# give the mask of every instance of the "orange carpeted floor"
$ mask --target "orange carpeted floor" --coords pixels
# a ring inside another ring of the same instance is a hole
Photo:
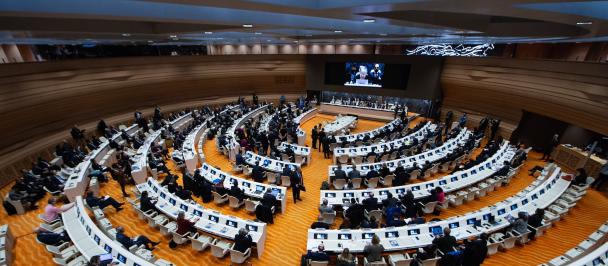
[[[304,182],[308,191],[301,194],[303,201],[294,204],[289,191],[286,214],[277,214],[274,224],[269,225],[265,251],[261,258],[254,258],[249,261],[254,265],[299,265],[300,257],[306,250],[307,230],[318,214],[319,190],[321,183],[327,179],[327,166],[332,163],[330,159],[323,159],[321,153],[314,151],[311,165],[303,167]],[[537,265],[563,253],[583,240],[608,218],[608,200],[604,194],[590,190],[565,219],[547,231],[546,235],[523,247],[517,247],[506,252],[501,252],[487,259],[485,265]],[[200,253],[193,251],[188,244],[174,249],[167,247],[168,239],[162,237],[157,229],[150,228],[145,222],[138,220],[136,213],[126,204],[124,211],[117,213],[110,207],[105,210],[107,216],[115,227],[124,226],[128,235],[145,235],[154,240],[162,240],[162,244],[154,251],[156,257],[168,260],[177,265],[230,265],[229,257],[219,260],[212,256],[208,250]],[[0,212],[0,224],[8,223],[13,233],[17,238],[14,265],[53,265],[50,254],[40,245],[36,243],[32,230],[39,222],[37,216],[42,210],[16,216],[7,216],[4,212]],[[476,201],[443,211],[439,217],[444,218],[465,213],[500,201],[518,192],[531,183],[533,179],[527,175],[527,170],[535,165],[541,164],[538,154],[532,154],[523,169],[513,180],[509,186],[501,188]],[[229,171],[230,165],[226,157],[216,152],[214,141],[205,143],[204,152],[207,158],[207,162]],[[255,218],[242,210],[234,210],[230,208],[209,203],[204,207],[219,210],[224,213],[248,219]],[[108,194],[120,201],[124,201],[117,184],[113,181],[102,186],[102,194]],[[334,116],[319,115],[302,125],[308,133],[317,123],[334,120]],[[382,122],[361,120],[355,132],[365,131],[382,126]],[[5,187],[0,192],[4,196],[11,187]],[[306,144],[312,144],[309,136]],[[46,204],[40,202],[41,209]],[[439,175],[430,178],[438,178]]]

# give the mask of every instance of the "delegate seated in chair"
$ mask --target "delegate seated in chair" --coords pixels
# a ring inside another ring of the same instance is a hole
[[[145,213],[151,210],[155,211],[157,210],[155,206],[156,202],[156,200],[154,200],[150,197],[148,195],[148,191],[143,191],[140,196],[140,210]]]
[[[308,251],[305,257],[307,260],[316,261],[329,261],[330,259],[329,255],[325,252],[324,251],[324,246],[325,245],[321,244],[317,246],[317,251]]]
[[[238,251],[242,253],[245,253],[249,248],[253,246],[253,244],[252,237],[250,236],[248,231],[244,228],[240,228],[234,239],[235,243],[234,244],[233,249]]]
[[[195,217],[192,221],[187,219],[186,220],[185,213],[181,210],[178,214],[176,221],[177,227],[175,233],[182,236],[188,233],[193,233],[193,234],[197,232],[197,230],[194,226],[196,222],[201,218],[199,217]]]
[[[116,211],[120,211],[124,208],[120,207],[125,204],[124,203],[120,203],[111,197],[106,195],[106,196],[102,198],[98,198],[94,196],[92,191],[88,191],[90,192],[87,192],[86,202],[88,206],[92,208],[97,207],[98,207],[103,210],[105,207],[110,206],[110,205],[116,209]]]
[[[156,246],[161,242],[156,242],[152,241],[148,238],[147,237],[142,235],[132,238],[131,238],[124,234],[124,228],[120,226],[116,228],[116,241],[117,241],[122,244],[125,248],[129,249],[132,246],[139,246],[143,245],[146,249],[151,250],[153,250],[155,246]]]
[[[465,240],[464,245],[465,243],[465,248],[463,252],[463,265],[479,266],[483,263],[486,257],[488,250],[487,244],[488,236],[486,233],[482,233],[476,240],[471,241]]]
[[[64,231],[63,231],[59,233],[47,231],[44,228],[38,227],[33,231],[37,234],[36,237],[38,241],[47,245],[57,246],[65,242],[70,242],[71,240],[68,234]]]
[[[229,195],[230,195],[238,199],[239,201],[239,203],[244,201],[243,200],[245,199],[245,195],[243,190],[240,188],[239,187],[237,182],[235,181],[232,185],[231,190],[230,188]]]

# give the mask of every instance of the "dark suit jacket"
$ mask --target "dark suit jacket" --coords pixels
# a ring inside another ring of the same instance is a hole
[[[235,244],[233,248],[234,249],[244,253],[245,251],[253,245],[252,239],[250,235],[244,235],[237,234],[235,237]]]

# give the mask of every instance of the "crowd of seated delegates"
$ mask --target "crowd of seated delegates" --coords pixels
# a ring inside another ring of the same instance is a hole
[[[367,198],[366,198],[359,203],[355,198],[352,198],[350,204],[347,205],[343,213],[344,217],[343,223],[338,227],[341,229],[359,229],[357,228],[371,229],[400,226],[404,226],[408,224],[420,224],[426,222],[422,210],[423,204],[430,202],[442,202],[446,200],[446,196],[441,187],[437,187],[430,190],[430,196],[422,199],[416,200],[411,190],[395,198],[389,191],[386,198],[380,204],[372,191]],[[334,209],[327,204],[327,200],[325,198],[319,208],[320,215],[318,221],[311,225],[312,228],[328,228],[332,225],[323,224],[322,213],[333,213]],[[372,215],[365,215],[373,211],[381,211],[386,218],[384,223],[378,220]]]
[[[297,139],[297,124],[293,123],[293,119],[301,113],[302,109],[298,109],[294,112],[290,103],[276,107],[269,105],[266,113],[272,116],[269,122],[268,132],[261,130],[261,120],[257,119],[251,119],[245,122],[242,128],[237,128],[235,134],[242,149],[248,151],[257,152],[270,158],[280,160],[283,153],[286,154],[291,162],[295,162],[295,153],[290,147],[282,152],[278,149],[278,144],[289,139],[293,140]],[[238,161],[237,165],[245,163],[242,159]],[[287,108],[285,112],[279,112],[285,107]]]
[[[387,127],[381,128],[377,134],[372,138],[368,135],[363,135],[365,136],[358,135],[356,139],[352,141],[348,141],[344,138],[342,138],[341,147],[343,148],[350,147],[354,147],[357,141],[362,141],[364,145],[372,145],[372,142],[376,139],[383,139],[388,138],[385,140],[390,141],[396,139],[402,138],[410,132],[412,132],[424,126],[424,123],[418,123],[414,129],[404,128],[408,123],[403,122],[396,125],[391,129]],[[392,139],[388,139],[392,133],[398,133]],[[338,136],[339,140],[342,137]]]
[[[334,175],[330,177],[332,182],[336,179],[345,179],[347,183],[346,189],[352,189],[352,178],[363,178],[367,180],[376,177],[385,177],[392,174],[396,177],[393,180],[393,186],[399,186],[407,184],[409,181],[413,171],[417,170],[423,173],[429,169],[435,164],[441,164],[455,160],[473,149],[475,143],[473,139],[469,139],[465,144],[454,149],[450,153],[436,161],[435,162],[425,161],[425,163],[420,165],[416,163],[413,164],[409,167],[404,167],[402,162],[398,162],[397,166],[394,171],[391,171],[389,167],[384,163],[378,172],[374,169],[370,169],[367,174],[362,176],[355,166],[347,175],[339,162],[336,171],[334,171]],[[482,156],[478,158],[486,158]],[[497,152],[494,149],[493,152]]]

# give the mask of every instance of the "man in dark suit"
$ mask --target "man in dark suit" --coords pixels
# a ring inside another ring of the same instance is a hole
[[[304,257],[308,260],[315,261],[329,261],[330,259],[327,253],[324,252],[324,245],[322,244],[320,244],[317,248],[318,251],[314,252],[315,251],[308,251],[307,255]]]
[[[277,202],[277,201],[276,197],[272,194],[272,190],[269,188],[268,187],[261,201],[262,205],[266,206],[269,208],[276,206]]]
[[[345,172],[342,168],[340,163],[338,163],[337,168],[334,172],[333,180],[331,181],[338,179],[347,179],[346,173]]]
[[[265,177],[264,176],[264,172],[260,166],[259,165],[259,160],[254,166],[252,170],[252,178],[257,182],[263,182]]]
[[[248,233],[247,229],[243,228],[242,227],[234,238],[235,242],[233,249],[243,253],[247,251],[253,244],[252,238],[251,237]]]
[[[374,197],[374,193],[372,191],[369,195],[369,197],[363,200],[362,203],[365,208],[368,212],[370,211],[379,209],[378,206],[378,199]]]
[[[300,191],[302,186],[302,179],[298,171],[297,170],[293,172],[292,172],[290,176],[290,183],[293,195],[294,203],[296,203],[298,199],[299,200],[301,201],[300,195]]]
[[[312,148],[315,149],[317,148],[317,141],[319,138],[319,133],[317,129],[317,128],[316,124],[312,130],[311,136],[312,138]]]
[[[322,147],[326,138],[326,134],[323,128],[320,128],[320,132],[318,134],[319,147],[319,151],[323,151],[323,149]]]
[[[445,255],[446,254],[453,251],[453,248],[458,246],[455,237],[454,237],[450,235],[451,231],[449,227],[445,227],[443,231],[444,231],[444,235],[435,239],[434,239],[432,243],[436,245],[438,249],[442,251]]]
[[[486,233],[482,233],[479,238],[473,241],[469,242],[465,242],[465,249],[463,253],[463,265],[470,266],[477,266],[481,265],[484,261],[486,257],[487,251],[487,241],[488,237]]]
[[[510,165],[508,161],[504,161],[506,162],[503,162],[503,166],[497,171],[492,175],[493,177],[498,176],[507,176],[509,172],[510,168]]]
[[[359,227],[360,224],[363,219],[364,215],[364,206],[358,203],[355,199],[356,198],[351,198],[351,205],[346,211],[346,216],[350,221],[353,228]]]

